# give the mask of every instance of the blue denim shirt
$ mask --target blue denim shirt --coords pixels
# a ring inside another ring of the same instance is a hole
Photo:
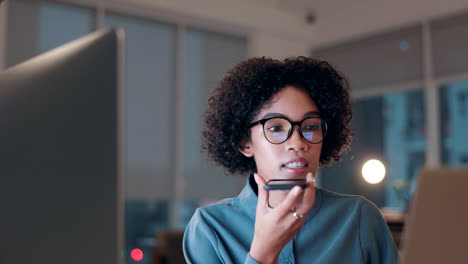
[[[314,206],[307,215],[305,224],[299,232],[282,250],[279,257],[278,263],[345,263],[349,264],[360,263],[392,264],[399,262],[399,255],[386,223],[377,207],[371,202],[360,196],[344,195],[317,188]],[[197,209],[186,229],[183,242],[184,254],[187,262],[199,264],[222,263],[230,264],[239,263],[258,263],[248,253],[253,239],[257,198],[257,186],[251,175],[247,184],[238,197],[227,199],[211,205]]]

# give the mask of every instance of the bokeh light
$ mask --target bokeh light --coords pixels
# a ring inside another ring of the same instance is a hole
[[[369,183],[374,184],[376,184],[380,182],[384,179],[386,172],[386,170],[384,164],[380,161],[375,159],[371,159],[364,163],[364,164],[362,168],[362,175],[365,180]]]
[[[144,255],[142,250],[137,248],[136,248],[132,250],[130,254],[131,258],[135,261],[141,261],[143,259]]]
[[[407,51],[409,48],[409,42],[404,40],[400,42],[400,50],[403,51]]]

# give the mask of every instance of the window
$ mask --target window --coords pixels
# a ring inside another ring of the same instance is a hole
[[[352,127],[354,134],[351,149],[343,161],[330,168],[322,168],[320,174],[320,186],[339,192],[363,195],[381,207],[389,207],[398,211],[405,211],[414,190],[417,176],[425,161],[426,140],[425,135],[424,94],[422,89],[411,91],[386,93],[382,96],[368,97],[353,102],[353,114]],[[371,185],[363,179],[361,171],[363,164],[369,159],[377,159],[382,161],[386,168],[386,179],[381,184]]]
[[[445,85],[440,89],[441,120],[442,152],[442,161],[444,165],[454,167],[468,167],[468,142],[467,138],[468,132],[468,82],[464,82],[458,82]]]
[[[39,54],[85,35],[93,31],[94,19],[93,21],[94,13],[92,10],[68,5],[42,1],[15,0],[8,3],[7,21],[8,27],[6,61],[6,66],[10,67]]]
[[[384,104],[384,160],[387,168],[386,201],[385,206],[393,208],[400,211],[406,210],[410,199],[415,189],[417,176],[420,170],[424,165],[425,161],[426,143],[425,133],[424,98],[423,90],[414,90],[416,91],[390,93],[383,96]]]
[[[37,54],[42,53],[85,35],[93,31],[94,25],[94,13],[90,10],[83,8],[60,4],[55,3],[44,2],[39,7],[38,41]]]
[[[423,31],[421,25],[412,25],[401,29],[318,49],[314,51],[314,55],[329,62],[343,72],[350,82],[352,90],[353,114],[352,127],[354,134],[351,150],[345,158],[344,162],[336,164],[333,168],[322,169],[319,184],[324,187],[339,192],[364,195],[380,207],[388,207],[401,212],[405,210],[415,186],[417,175],[425,162],[426,152],[424,92],[421,88],[424,84],[423,63]],[[380,159],[386,167],[386,177],[382,183],[373,185],[364,181],[361,171],[364,162],[370,159]]]
[[[125,222],[126,236],[126,253],[136,248],[143,250],[145,256],[140,263],[149,263],[152,249],[155,245],[155,232],[170,228],[169,216],[173,187],[174,172],[173,163],[174,143],[175,139],[173,135],[175,114],[175,75],[176,33],[175,26],[118,14],[108,13],[105,18],[105,26],[110,27],[118,27],[124,29],[125,35],[126,104],[127,133],[126,196]],[[127,253],[127,261],[132,261]]]
[[[201,153],[201,130],[203,126],[203,115],[206,109],[209,95],[225,72],[239,62],[247,57],[247,43],[244,38],[193,29],[188,29],[186,33],[185,51],[186,57],[184,91],[185,96],[184,113],[184,149],[185,187],[185,199],[196,204],[205,203],[231,196],[236,196],[246,183],[246,177],[224,175],[224,168],[217,167],[206,159],[206,153]],[[193,211],[186,212],[185,221],[189,221]]]

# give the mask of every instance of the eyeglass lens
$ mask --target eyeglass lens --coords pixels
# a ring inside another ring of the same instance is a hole
[[[264,124],[264,128],[265,138],[272,143],[281,143],[287,140],[291,130],[292,130],[292,126],[290,122],[283,118],[274,118],[269,120]],[[323,139],[323,135],[322,120],[319,118],[307,118],[302,122],[301,129],[301,133],[303,138],[308,141],[312,143],[320,143]]]

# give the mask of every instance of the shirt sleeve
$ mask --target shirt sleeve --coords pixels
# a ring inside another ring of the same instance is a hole
[[[366,263],[375,264],[373,263],[386,264],[390,264],[399,263],[399,254],[386,222],[379,210],[374,204],[364,199],[362,203],[360,217],[360,239],[362,252]]]
[[[203,209],[197,209],[189,223],[185,231],[183,241],[183,248],[185,260],[189,264],[204,264],[202,263],[219,264],[229,262],[228,256],[223,257],[221,252],[226,251],[219,249],[220,245],[218,235],[215,231],[209,224],[203,214]],[[244,264],[260,264],[247,253]]]
[[[247,256],[245,260],[244,264],[261,264],[255,260],[255,259],[250,256],[250,254],[247,254]]]

